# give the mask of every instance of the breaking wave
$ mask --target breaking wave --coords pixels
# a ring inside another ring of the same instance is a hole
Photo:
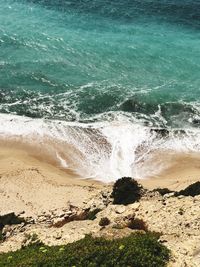
[[[200,147],[199,140],[200,136],[200,132],[197,128],[185,131],[177,129],[169,131],[165,129],[157,128],[150,128],[133,122],[128,118],[122,114],[118,114],[114,121],[84,124],[80,123],[40,119],[33,119],[25,117],[1,114],[0,117],[0,137],[9,140],[17,140],[29,144],[34,147],[42,146],[57,163],[60,167],[74,171],[83,178],[93,178],[105,182],[113,181],[122,176],[131,176],[140,179],[157,174],[169,166],[172,162],[167,159],[167,155],[174,155],[178,153],[183,153],[200,152]],[[165,157],[161,156],[165,153]]]

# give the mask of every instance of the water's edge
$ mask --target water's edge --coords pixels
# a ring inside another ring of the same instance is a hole
[[[158,129],[146,127],[138,124],[135,124],[119,117],[118,121],[88,124],[40,119],[33,119],[26,117],[2,114],[0,114],[0,138],[5,140],[11,140],[31,145],[36,148],[41,148],[49,155],[63,168],[71,170],[75,172],[83,178],[91,178],[105,182],[113,181],[122,176],[130,176],[140,179],[155,175],[167,168],[173,163],[174,156],[183,154],[200,152],[199,137],[200,139],[200,131],[196,129],[184,131],[179,130],[167,131],[163,129]]]

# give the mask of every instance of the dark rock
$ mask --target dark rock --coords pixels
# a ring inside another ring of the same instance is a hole
[[[157,192],[162,196],[166,195],[167,194],[175,192],[170,190],[167,188],[157,188],[151,191],[153,192]]]
[[[200,119],[193,119],[192,123],[195,125],[200,124]]]
[[[106,217],[104,217],[100,219],[99,224],[99,225],[104,227],[105,226],[106,226],[110,224],[110,220]]]
[[[14,212],[13,212],[0,216],[0,229],[1,229],[6,225],[21,224],[22,222],[26,222],[25,221],[23,218],[16,216]]]
[[[198,182],[200,181],[196,182],[190,185],[184,189],[180,191],[175,193],[175,196],[191,196],[193,197],[197,195],[200,195],[200,182]]]

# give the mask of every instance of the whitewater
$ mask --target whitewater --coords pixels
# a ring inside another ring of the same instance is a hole
[[[84,178],[91,178],[106,182],[113,181],[123,176],[130,176],[140,179],[156,175],[173,164],[171,159],[181,154],[200,153],[200,10],[200,2],[189,0],[159,0],[130,1],[82,0],[78,1],[12,0],[0,0],[0,140],[9,140],[43,148],[57,163],[60,167],[71,170]]]

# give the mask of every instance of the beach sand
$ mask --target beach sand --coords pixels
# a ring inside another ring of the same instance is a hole
[[[82,179],[71,172],[64,170],[43,156],[38,154],[34,155],[33,150],[22,147],[18,147],[13,143],[7,143],[5,142],[0,144],[0,202],[1,200],[0,213],[3,214],[12,211],[18,212],[25,211],[27,216],[35,216],[43,211],[64,207],[68,203],[81,207],[85,203],[99,190],[103,189],[107,185],[90,179]],[[162,188],[166,187],[173,190],[179,190],[198,180],[200,176],[200,161],[198,156],[190,156],[179,157],[172,166],[156,177],[150,177],[149,179],[139,180],[142,185],[148,189],[152,189],[160,187]]]
[[[70,171],[65,171],[52,163],[44,160],[44,158],[36,157],[33,155],[32,151],[13,146],[13,144],[0,144],[0,199],[1,203],[0,208],[0,215],[12,211],[18,212],[25,211],[27,216],[36,216],[43,211],[48,210],[65,207],[69,202],[73,205],[81,206],[85,202],[97,191],[102,188],[102,184],[93,180],[85,180],[81,179]]]
[[[190,153],[188,154],[176,155],[172,155],[171,162],[170,166],[157,175],[148,178],[140,181],[144,187],[149,188],[147,189],[164,188],[168,188],[171,190],[179,191],[179,190],[183,189],[193,183],[200,180],[200,155],[198,154],[194,154]],[[162,156],[165,157],[165,154]]]
[[[108,207],[104,202],[110,194],[112,184],[105,184],[89,179],[81,179],[71,171],[61,169],[56,163],[45,157],[41,147],[41,154],[35,153],[35,149],[31,149],[27,147],[18,146],[14,143],[2,142],[0,146],[0,215],[5,215],[11,213],[20,214],[27,219],[30,216],[34,221],[34,223],[6,226],[4,227],[3,231],[6,238],[0,247],[0,253],[20,249],[22,245],[27,244],[27,236],[36,235],[43,242],[48,245],[61,245],[76,241],[88,234],[93,234],[100,235],[104,232],[108,234],[116,234],[112,226],[119,216],[123,221],[126,215],[135,214],[136,217],[141,218],[146,222],[150,231],[155,231],[162,232],[162,238],[167,246],[172,252],[173,256],[169,266],[192,266],[196,267],[200,264],[199,241],[199,197],[167,198],[157,195],[146,198],[137,203],[125,206],[117,205],[113,205],[109,202]],[[173,164],[159,175],[138,181],[147,189],[162,188],[166,187],[173,190],[179,190],[198,180],[200,176],[200,161],[198,155],[183,155],[173,159]],[[101,207],[101,212],[99,212],[95,220],[75,220],[65,224],[61,227],[53,227],[54,223],[59,222],[64,220],[62,216],[67,214],[71,206],[78,207],[78,211],[84,211]],[[99,219],[106,216],[111,220],[112,225],[103,231],[99,225]],[[130,234],[131,230],[126,227],[125,229],[117,230],[117,234]]]

